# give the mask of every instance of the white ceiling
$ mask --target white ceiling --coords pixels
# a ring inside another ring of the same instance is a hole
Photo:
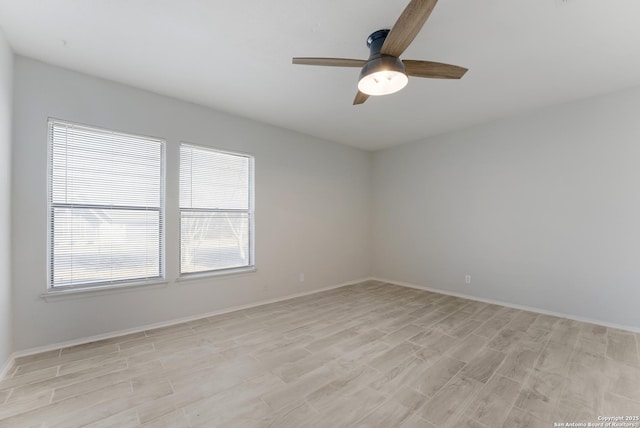
[[[441,0],[419,35],[402,58],[438,61],[464,66],[471,69],[461,81],[411,78],[406,89],[394,95],[370,98],[363,106],[352,106],[359,70],[355,68],[310,67],[290,64],[292,56],[323,56],[367,59],[368,53],[365,42],[369,33],[392,25],[410,0],[245,0],[0,0],[0,24],[13,48],[19,54],[323,138],[367,149],[383,148],[543,106],[640,85],[640,0]]]

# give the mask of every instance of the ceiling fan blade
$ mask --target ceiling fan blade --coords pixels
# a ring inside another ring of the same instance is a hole
[[[381,50],[381,54],[399,57],[411,43],[417,35],[430,15],[438,0],[411,0],[394,25],[386,38]]]
[[[403,60],[407,75],[417,77],[451,79],[460,79],[469,70],[463,67],[447,64],[435,62],[415,60]]]
[[[293,64],[325,66],[348,67],[362,67],[368,61],[364,60],[353,59],[337,58],[326,58],[304,57],[295,57],[291,60]]]
[[[360,91],[359,90],[355,97],[353,103],[353,105],[357,105],[362,104],[369,98],[369,95],[366,94]]]

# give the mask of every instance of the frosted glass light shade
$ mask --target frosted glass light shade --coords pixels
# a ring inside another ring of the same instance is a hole
[[[368,62],[362,69],[358,85],[358,89],[363,93],[374,96],[392,94],[404,88],[408,82],[408,78],[405,72],[404,64],[397,58],[383,55]]]

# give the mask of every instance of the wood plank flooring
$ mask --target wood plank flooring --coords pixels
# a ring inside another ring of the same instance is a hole
[[[168,327],[20,358],[0,386],[0,427],[278,427],[418,427],[422,428],[471,427],[550,427],[555,422],[597,422],[597,416],[640,415],[640,334],[377,282],[367,282],[330,291]]]

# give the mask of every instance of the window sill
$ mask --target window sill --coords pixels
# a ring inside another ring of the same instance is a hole
[[[245,267],[225,270],[199,273],[186,274],[179,276],[176,280],[176,282],[190,281],[202,279],[221,277],[234,276],[255,273],[257,270],[255,266],[248,266],[250,267]]]
[[[133,282],[125,284],[99,286],[82,288],[50,289],[47,292],[40,295],[46,302],[70,299],[95,296],[99,295],[119,293],[144,289],[151,289],[164,288],[168,286],[169,282],[165,280],[155,280],[153,281]]]

